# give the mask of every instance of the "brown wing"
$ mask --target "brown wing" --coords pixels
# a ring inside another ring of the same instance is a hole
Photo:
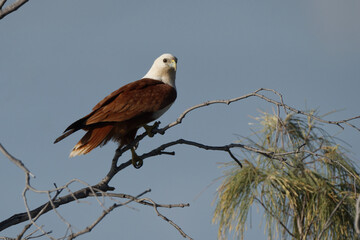
[[[93,112],[88,115],[85,125],[89,125],[106,122],[121,122],[126,121],[146,113],[154,113],[164,108],[175,101],[176,97],[176,90],[172,87],[159,81],[150,79],[142,79],[126,85],[111,94],[100,102],[93,108]]]
[[[154,113],[166,107],[175,101],[176,97],[176,90],[172,87],[159,81],[151,79],[142,79],[123,86],[106,97],[96,105],[91,113],[71,124],[64,132],[64,134],[57,138],[54,143],[60,141],[71,134],[81,129],[87,129],[89,125],[93,125],[112,122],[120,122],[129,120],[137,117],[137,121],[145,115],[147,120],[156,120],[149,118],[149,113]]]

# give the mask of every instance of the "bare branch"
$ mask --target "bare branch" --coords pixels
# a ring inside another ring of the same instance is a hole
[[[131,159],[118,166],[116,164],[123,151],[118,149],[115,154],[112,164],[112,166],[108,173],[98,184],[87,187],[54,200],[53,203],[49,202],[29,212],[30,216],[34,217],[41,211],[42,214],[60,206],[76,200],[86,198],[92,194],[99,192],[106,192],[114,189],[108,186],[108,184],[115,175],[120,171],[131,165]],[[298,150],[286,153],[276,153],[263,150],[237,143],[220,146],[211,146],[183,139],[179,139],[162,145],[143,155],[139,156],[142,160],[163,154],[168,154],[168,152],[164,152],[164,150],[174,145],[183,144],[197,147],[205,150],[222,151],[229,153],[229,150],[233,148],[239,148],[256,153],[260,154],[269,158],[285,162],[286,160],[284,156],[296,153],[298,153]],[[0,231],[10,226],[20,223],[29,219],[26,213],[20,213],[22,214],[17,214],[6,220],[0,223]]]
[[[24,238],[27,240],[32,239],[39,238],[43,236],[48,235],[52,233],[52,231],[46,232],[46,234],[40,234],[35,236],[31,236],[36,232],[38,231],[36,230],[34,231]]]
[[[17,237],[17,239],[21,239],[22,237],[25,233],[32,225],[32,223],[30,223],[26,225],[23,230]],[[61,192],[61,190],[59,191],[57,191],[55,196],[54,196],[52,200],[56,199],[57,197]],[[41,216],[42,212],[41,210],[36,217],[34,219],[35,222],[37,219],[38,218]],[[30,236],[37,231],[39,230],[37,229],[36,228],[35,232],[29,234],[28,236]],[[43,235],[45,234],[41,234],[41,236]]]
[[[7,0],[1,0],[0,3],[0,11],[2,9]]]
[[[110,190],[114,190],[114,188],[110,187],[106,184],[102,183],[103,184],[96,185],[89,187],[84,188],[72,193],[73,194],[68,194],[62,197],[58,197],[57,199],[53,200],[53,205],[49,202],[46,203],[33,210],[29,211],[29,215],[33,218],[39,214],[41,215],[50,211],[55,207],[56,208],[62,205],[69,203],[78,199],[82,199],[88,197],[91,192],[92,192],[91,187],[95,192],[99,191],[103,191],[105,192]],[[20,223],[29,220],[29,216],[28,216],[27,212],[23,213],[16,214],[9,218],[1,222],[0,223],[0,231],[1,231],[9,227]]]
[[[183,237],[188,239],[191,240],[193,239],[185,233],[180,227],[171,220],[160,213],[157,208],[158,208],[158,206],[155,202],[150,199],[146,198],[147,199],[143,199],[146,200],[152,203],[154,207],[154,209],[159,217],[160,217],[164,220],[168,222],[174,227],[178,230]]]
[[[151,202],[145,201],[149,198],[144,199],[146,198],[139,199],[140,195],[136,197],[127,194],[117,193],[97,192],[99,193],[96,193],[96,196],[103,196],[121,198],[125,198],[130,200],[130,202],[132,201],[148,206],[154,207],[154,204]],[[189,207],[190,205],[189,203],[183,204],[185,203],[177,204],[157,204],[156,202],[156,207],[167,208],[176,208],[174,207],[180,208]],[[144,193],[150,192],[150,190],[148,190],[143,193],[142,192],[142,196]],[[95,196],[92,194],[88,195],[91,196]]]
[[[25,172],[25,173],[30,175],[30,176],[35,178],[35,174],[34,176],[26,167],[22,162],[22,161],[19,160],[14,157],[9,153],[7,151],[2,145],[0,142],[0,151],[10,160],[14,163]]]
[[[242,168],[242,164],[240,162],[233,154],[230,149],[231,148],[227,149],[227,151],[232,159]]]
[[[139,196],[146,193],[146,191],[138,196],[134,197],[130,195],[117,193],[108,193],[115,189],[107,185],[117,173],[131,165],[131,159],[118,165],[118,161],[122,154],[138,144],[147,135],[146,131],[142,134],[138,135],[132,143],[116,150],[108,173],[100,182],[92,186],[77,179],[71,180],[62,187],[44,191],[33,188],[30,184],[30,176],[34,176],[25,166],[21,161],[15,158],[7,152],[0,143],[0,151],[25,172],[26,178],[26,185],[23,194],[24,203],[26,208],[26,212],[14,215],[0,223],[0,231],[22,222],[29,220],[29,224],[25,226],[22,232],[18,235],[17,239],[21,239],[27,230],[32,226],[36,227],[35,232],[41,232],[41,236],[44,235],[51,239],[54,239],[43,228],[35,223],[38,218],[49,211],[54,211],[61,220],[65,223],[70,234],[67,231],[64,238],[73,239],[83,234],[91,231],[107,215],[115,208],[126,205],[131,202],[135,202],[144,205],[153,207],[159,217],[168,222],[178,230],[184,238],[192,239],[183,232],[181,228],[158,211],[158,207],[188,207],[190,204],[157,204],[152,200],[147,198],[139,199]],[[276,105],[278,117],[281,110],[288,114],[290,112],[304,115],[319,122],[336,125],[342,128],[346,125],[360,131],[359,128],[348,122],[360,118],[359,116],[339,121],[330,121],[324,120],[309,113],[298,110],[284,103],[282,95],[274,90],[262,88],[251,93],[235,98],[227,100],[215,100],[196,105],[186,110],[173,122],[160,129],[157,128],[159,121],[155,126],[152,133],[158,133],[163,134],[169,129],[181,123],[187,114],[199,108],[215,104],[228,104],[252,97],[256,97]],[[206,150],[219,151],[225,152],[242,168],[241,162],[234,155],[232,149],[241,149],[250,152],[262,155],[268,158],[281,161],[290,166],[286,161],[286,156],[302,152],[311,155],[325,157],[315,152],[308,152],[300,149],[303,145],[297,148],[295,151],[278,153],[257,147],[253,147],[238,143],[233,143],[217,146],[211,146],[196,142],[183,139],[179,139],[164,144],[140,156],[143,160],[154,156],[163,155],[173,155],[176,153],[167,151],[167,148],[180,144],[191,146]],[[73,233],[71,224],[64,219],[56,210],[59,206],[67,204],[74,201],[78,201],[88,197],[95,197],[99,204],[103,209],[102,214],[90,225],[77,233]],[[44,193],[48,195],[49,201],[35,209],[29,210],[25,193],[30,190],[37,193]],[[98,197],[105,197],[129,199],[124,203],[116,203],[109,207],[105,207]],[[74,182],[81,182],[85,187],[77,191],[73,192],[70,190],[69,185]],[[262,92],[268,92],[276,95],[280,100],[274,100],[260,93]],[[59,197],[60,193],[64,188],[70,192],[67,195]],[[4,6],[6,0],[0,0],[0,5]],[[11,5],[0,11],[0,20],[1,18],[1,13],[11,6]],[[294,237],[292,233],[284,226],[285,230]],[[51,199],[50,194],[56,192],[55,196]],[[25,3],[26,1],[16,1]],[[280,225],[285,225],[281,221]],[[263,205],[261,201],[257,200]],[[27,236],[34,234],[32,233]]]
[[[283,102],[283,98],[281,94],[276,91],[272,89],[261,88],[248,94],[238,97],[226,100],[214,100],[205,102],[194,106],[189,108],[182,113],[175,121],[169,124],[163,128],[156,131],[159,133],[164,134],[164,132],[170,128],[175,126],[181,123],[188,113],[197,109],[200,108],[215,104],[224,104],[228,105],[232,103],[252,97],[257,97],[275,105],[283,108],[284,112],[288,114],[287,110],[299,114],[305,115],[320,122],[330,124],[336,125],[343,129],[345,128],[340,124],[345,124],[359,131],[360,129],[354,125],[350,124],[349,122],[356,119],[360,119],[360,115],[348,119],[337,121],[327,121],[313,115],[297,109],[293,107],[287,105]],[[272,92],[280,97],[280,102],[267,97],[264,95],[258,93],[263,91]]]
[[[0,19],[4,18],[7,15],[17,10],[18,9],[27,2],[30,0],[17,0],[13,3],[4,8],[3,7],[7,0],[1,0],[0,5]]]
[[[113,210],[118,207],[123,206],[129,203],[134,200],[130,200],[125,203],[119,204],[114,204],[108,208],[103,210],[102,214],[90,225],[88,226],[84,229],[74,234],[71,234],[68,236],[68,240],[70,240],[74,239],[79,236],[91,231],[92,231],[93,228],[104,219],[106,215],[107,215]],[[93,193],[89,196],[102,196],[107,193]],[[132,198],[135,199],[149,192],[151,190],[147,190],[135,197]],[[98,194],[100,195],[97,195]]]

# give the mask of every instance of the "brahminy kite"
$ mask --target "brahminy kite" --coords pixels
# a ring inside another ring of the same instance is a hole
[[[144,127],[150,137],[152,128],[145,125],[157,119],[168,110],[175,100],[177,95],[175,84],[177,65],[177,58],[170,54],[163,54],[155,60],[151,68],[143,78],[137,81],[129,83],[108,95],[93,108],[91,113],[71,124],[64,132],[61,136],[56,139],[54,143],[58,142],[75,132],[82,129],[87,132],[74,147],[69,155],[72,157],[88,153],[96,147],[105,145],[110,139],[119,143],[119,148],[133,141],[139,128]],[[132,148],[132,162],[135,168],[141,167],[142,161],[136,154],[134,148]]]

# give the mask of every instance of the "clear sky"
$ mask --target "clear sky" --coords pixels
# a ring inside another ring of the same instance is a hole
[[[37,177],[32,182],[37,189],[51,189],[55,182],[59,187],[75,177],[94,185],[107,173],[116,145],[112,143],[85,156],[68,159],[70,150],[83,134],[79,132],[54,146],[53,142],[69,124],[88,113],[95,104],[108,94],[126,83],[139,79],[145,74],[155,58],[167,51],[179,58],[177,77],[178,98],[170,110],[160,118],[163,125],[175,120],[185,109],[208,100],[231,98],[249,93],[261,87],[275,89],[283,94],[286,103],[301,109],[317,108],[323,113],[340,110],[326,119],[337,120],[359,115],[360,89],[360,1],[213,1],[161,1],[155,0],[127,1],[64,0],[60,1],[38,0],[30,1],[17,11],[0,20],[0,141],[10,152],[23,161]],[[117,175],[110,184],[119,192],[136,195],[149,188],[153,191],[146,196],[159,203],[190,203],[191,207],[183,209],[159,209],[162,213],[171,219],[194,239],[217,239],[217,225],[211,224],[214,207],[212,202],[220,182],[215,180],[224,175],[219,163],[232,161],[226,153],[209,152],[185,146],[173,147],[177,156],[163,156],[147,159],[141,169],[128,168]],[[213,145],[228,144],[250,134],[248,123],[255,121],[248,116],[258,116],[258,109],[271,111],[271,105],[255,99],[249,99],[229,106],[216,105],[191,113],[182,124],[173,128],[164,135],[142,141],[138,150],[139,154],[169,141],[183,138]],[[114,211],[90,233],[78,239],[128,239],[183,239],[175,229],[157,216],[153,209],[133,204],[133,208],[123,207]],[[23,172],[0,155],[0,184],[2,191],[0,213],[1,220],[24,210],[21,194],[24,184]],[[57,210],[79,230],[94,221],[103,209],[90,200],[82,203],[73,203]],[[342,131],[334,126],[327,129],[347,142],[354,159],[358,162],[360,151],[360,134],[350,129]],[[262,213],[253,206],[251,226],[245,235],[245,239],[266,239],[263,229],[264,221]],[[40,218],[39,223],[59,237],[64,234],[65,224],[52,213]],[[46,201],[48,197],[30,194],[30,207],[36,207]],[[0,235],[13,236],[22,226],[3,231]],[[73,191],[82,186],[74,184]],[[119,161],[129,160],[127,155]]]

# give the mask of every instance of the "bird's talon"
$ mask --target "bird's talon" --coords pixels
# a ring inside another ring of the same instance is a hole
[[[132,163],[134,167],[134,168],[138,169],[142,167],[143,163],[143,160],[142,159],[138,160],[134,160],[133,158]]]
[[[146,132],[149,137],[153,137],[155,135],[152,131],[154,130],[152,129],[157,129],[160,123],[160,121],[156,121],[152,126],[146,125],[143,126]]]
[[[134,168],[138,169],[142,167],[143,163],[143,161],[136,153],[134,148],[131,148],[132,156],[132,163],[134,167]]]

